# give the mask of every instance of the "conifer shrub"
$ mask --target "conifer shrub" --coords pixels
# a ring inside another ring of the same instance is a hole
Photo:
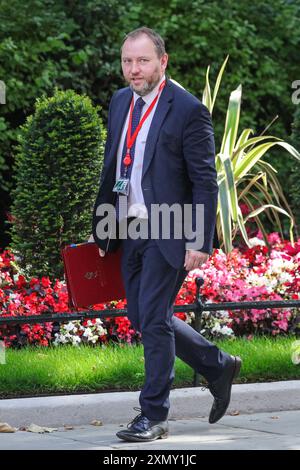
[[[10,247],[17,257],[20,266],[28,276],[48,276],[58,278],[63,278],[63,267],[60,250],[66,244],[85,241],[91,232],[91,220],[93,207],[98,187],[103,158],[105,134],[99,114],[100,108],[94,107],[88,97],[76,94],[73,90],[61,91],[56,90],[52,97],[44,97],[37,100],[34,114],[29,117],[20,131],[14,169],[15,188],[13,192],[12,217],[10,230],[12,239]]]

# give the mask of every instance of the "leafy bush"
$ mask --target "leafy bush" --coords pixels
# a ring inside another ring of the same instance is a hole
[[[230,95],[221,149],[216,156],[216,168],[218,177],[219,193],[217,213],[217,227],[218,237],[227,252],[233,249],[232,243],[238,232],[243,238],[245,243],[250,247],[246,226],[248,219],[254,219],[257,225],[263,234],[265,241],[267,241],[267,231],[261,219],[260,213],[267,215],[273,231],[279,229],[283,237],[281,223],[278,213],[287,216],[290,220],[290,239],[293,240],[293,232],[294,218],[287,203],[280,184],[276,176],[276,170],[268,162],[261,159],[275,146],[279,146],[290,153],[299,163],[300,155],[293,146],[271,135],[264,135],[250,138],[254,131],[250,128],[244,129],[238,137],[242,94],[242,87],[240,84]],[[209,78],[209,66],[206,75],[206,84],[203,94],[202,100],[212,115],[227,59],[223,63],[218,75],[214,89],[212,94]],[[252,210],[244,218],[240,205],[245,205]]]
[[[67,2],[63,0],[0,0],[0,80],[5,81],[7,92],[6,105],[0,105],[0,246],[6,247],[10,240],[5,231],[4,221],[7,217],[12,200],[10,192],[13,187],[12,170],[14,150],[20,125],[24,124],[26,117],[33,113],[35,100],[44,94],[51,95],[55,87],[62,89],[72,89],[81,94],[86,94],[92,99],[93,103],[101,106],[105,117],[112,92],[122,85],[123,81],[120,73],[119,54],[120,37],[124,30],[120,24],[126,8],[126,0],[92,0],[86,1],[72,0]]]
[[[103,144],[105,136],[98,113],[99,109],[93,107],[89,98],[77,95],[73,90],[57,91],[53,97],[37,100],[35,114],[28,118],[21,131],[15,168],[16,187],[13,193],[14,201],[12,207],[11,247],[25,273],[32,276],[40,276],[63,277],[63,267],[60,256],[60,249],[64,244],[86,240],[90,232],[92,208],[98,187],[104,149]]]
[[[286,186],[291,199],[292,208],[294,213],[299,233],[300,231],[300,186],[299,182],[300,168],[300,162],[294,162],[294,164],[289,175],[288,179],[288,183]],[[294,147],[300,152],[300,105],[298,105],[295,112],[294,116],[294,120],[292,128],[293,129],[291,138],[291,142]]]
[[[119,62],[119,38],[122,30],[119,26],[125,6],[120,0],[90,0],[89,2],[56,0],[12,0],[0,2],[0,79],[6,83],[7,95],[6,105],[0,106],[0,174],[3,165],[1,157],[5,157],[6,164],[11,166],[12,146],[16,141],[18,127],[24,123],[26,117],[33,112],[36,97],[53,92],[54,86],[63,89],[73,89],[79,93],[85,93],[96,103],[107,109],[111,93],[122,83]]]
[[[199,97],[208,63],[220,64],[226,55],[230,54],[230,61],[214,117],[214,122],[217,145],[221,145],[224,117],[226,113],[228,92],[242,82],[246,91],[243,95],[243,109],[248,109],[241,118],[241,127],[249,127],[259,133],[278,113],[278,117],[271,132],[285,139],[290,132],[293,109],[291,98],[291,82],[298,78],[300,38],[300,13],[299,2],[289,2],[281,0],[267,0],[263,2],[237,2],[233,0],[215,1],[187,0],[90,0],[86,2],[75,0],[70,1],[58,0],[12,0],[1,2],[0,55],[0,79],[5,81],[7,86],[7,104],[0,107],[0,215],[5,215],[11,202],[9,193],[12,183],[9,170],[13,160],[13,146],[17,138],[18,127],[32,111],[36,97],[51,93],[55,85],[62,90],[71,88],[81,93],[86,93],[97,104],[101,104],[105,120],[109,100],[113,91],[121,86],[123,82],[120,71],[119,48],[121,37],[127,32],[144,24],[158,30],[166,40],[167,49],[170,55],[168,73]],[[286,159],[283,152],[273,151],[271,162],[278,171],[280,183],[284,185],[295,162]],[[3,224],[0,216],[0,238]],[[213,67],[212,76],[217,71]]]

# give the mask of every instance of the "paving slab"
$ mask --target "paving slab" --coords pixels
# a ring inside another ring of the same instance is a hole
[[[71,431],[61,428],[52,433],[38,434],[21,431],[10,434],[0,434],[0,450],[95,450],[106,451],[129,450],[147,450],[150,454],[156,450],[176,451],[181,450],[300,450],[300,410],[295,410],[232,416],[225,416],[219,423],[211,425],[207,422],[207,418],[179,419],[169,421],[170,435],[168,439],[145,443],[127,443],[119,440],[114,434],[121,428],[127,425],[124,421],[118,424],[105,424],[101,426],[84,425],[76,426]]]
[[[244,428],[267,433],[277,434],[281,436],[284,435],[292,435],[300,437],[300,416],[299,411],[292,410],[294,411],[287,411],[283,413],[261,413],[253,415],[226,416],[220,421],[220,425],[234,427],[243,430]]]

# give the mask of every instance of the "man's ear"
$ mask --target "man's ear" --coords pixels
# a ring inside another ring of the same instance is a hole
[[[166,53],[165,52],[161,58],[161,65],[164,69],[165,70],[167,66],[168,62],[168,54]]]

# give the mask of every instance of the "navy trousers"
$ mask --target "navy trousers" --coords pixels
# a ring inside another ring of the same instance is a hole
[[[190,326],[173,315],[173,304],[177,294],[188,272],[183,269],[177,270],[167,263],[156,244],[155,240],[127,239],[122,242],[123,249],[122,260],[122,272],[127,298],[128,316],[134,328],[141,332],[144,350],[145,368],[145,382],[140,394],[140,404],[142,411],[149,420],[166,420],[169,409],[169,395],[171,386],[174,379],[174,363],[176,355],[204,377],[210,382],[216,380],[221,374],[228,355],[207,340]]]

